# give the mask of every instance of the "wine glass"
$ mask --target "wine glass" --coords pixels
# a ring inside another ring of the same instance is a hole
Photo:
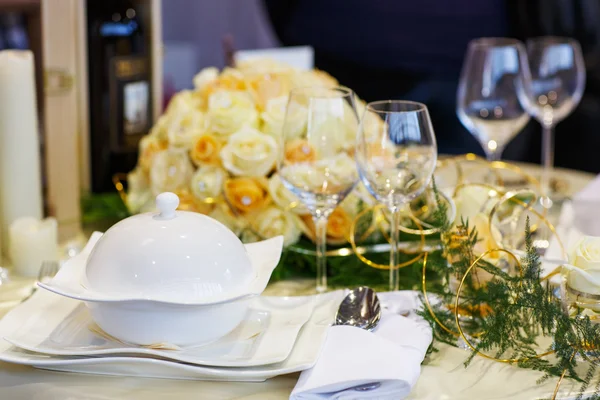
[[[344,198],[352,191],[358,180],[353,154],[355,149],[358,123],[354,93],[348,88],[307,87],[294,89],[290,93],[283,125],[283,141],[280,147],[282,151],[278,164],[278,171],[284,185],[308,208],[314,221],[317,262],[317,277],[316,290],[321,293],[327,289],[326,257],[327,222],[329,215]]]
[[[528,59],[532,78],[531,89],[525,105],[528,111],[542,126],[542,156],[543,170],[541,182],[542,190],[542,203],[547,209],[552,205],[549,196],[550,178],[554,162],[554,126],[568,116],[578,104],[582,97],[585,85],[586,75],[584,61],[579,43],[575,39],[549,36],[532,39],[527,42]]]
[[[505,147],[526,125],[530,117],[521,103],[530,84],[530,78],[524,45],[516,39],[502,38],[481,38],[470,41],[462,70],[457,95],[457,114],[461,122],[480,143],[489,161],[498,161]]]
[[[435,168],[437,159],[437,144],[427,108],[424,104],[408,101],[396,101],[391,100],[367,103],[357,136],[356,161],[360,178],[367,189],[376,199],[387,207],[391,213],[390,270],[389,285],[391,291],[399,289],[398,249],[400,208],[421,194],[429,184]]]

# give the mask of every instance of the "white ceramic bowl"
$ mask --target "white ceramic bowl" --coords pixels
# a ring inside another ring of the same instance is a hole
[[[81,253],[67,262],[49,283],[39,283],[40,287],[61,295],[83,301],[89,309],[95,322],[107,333],[124,342],[143,345],[166,343],[182,346],[206,343],[226,335],[242,321],[247,311],[250,300],[263,292],[280,257],[284,239],[280,237],[245,245],[226,227],[213,219],[200,214],[175,211],[179,199],[172,193],[163,193],[156,198],[160,213],[147,213],[128,218],[115,225],[104,234],[95,233]]]

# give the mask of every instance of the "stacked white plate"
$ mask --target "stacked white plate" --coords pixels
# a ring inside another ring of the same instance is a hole
[[[0,360],[45,369],[85,373],[165,378],[246,381],[262,381],[275,376],[304,370],[314,366],[327,333],[344,293],[340,291],[320,295],[299,297],[275,297],[261,296],[254,299],[243,321],[234,331],[214,342],[200,346],[182,347],[152,348],[123,343],[101,332],[94,323],[83,302],[64,297],[39,289],[31,298],[8,313],[0,322]]]

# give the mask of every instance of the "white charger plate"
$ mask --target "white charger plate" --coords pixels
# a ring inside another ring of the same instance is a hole
[[[262,381],[280,375],[301,371],[312,367],[319,356],[328,328],[332,323],[338,307],[345,294],[342,290],[321,295],[315,296],[314,310],[308,322],[302,327],[295,344],[288,358],[281,362],[262,366],[231,368],[202,366],[153,358],[146,355],[136,356],[58,356],[32,352],[18,348],[6,341],[0,341],[0,361],[32,366],[43,369],[95,374],[180,379],[238,381]],[[12,337],[16,331],[27,328],[33,314],[51,316],[59,303],[66,301],[75,301],[44,291],[38,291],[30,299],[7,314],[0,322],[0,337]]]
[[[92,332],[94,323],[88,310],[83,303],[68,300],[57,302],[50,315],[38,313],[29,316],[25,324],[4,339],[16,346],[28,351],[61,356],[137,355],[144,355],[199,365],[229,367],[257,366],[281,362],[287,358],[293,347],[300,329],[312,314],[315,298],[308,296],[302,297],[258,297],[252,303],[246,317],[236,329],[224,337],[214,342],[200,346],[183,347],[179,349],[155,349],[119,342],[107,336]]]

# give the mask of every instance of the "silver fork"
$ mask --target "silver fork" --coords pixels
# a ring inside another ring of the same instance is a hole
[[[37,282],[41,282],[44,283],[48,281],[54,277],[57,273],[60,267],[58,261],[43,261],[40,268],[38,275]],[[27,300],[32,297],[32,296],[36,291],[38,287],[36,283],[29,294],[20,302],[24,302]]]

